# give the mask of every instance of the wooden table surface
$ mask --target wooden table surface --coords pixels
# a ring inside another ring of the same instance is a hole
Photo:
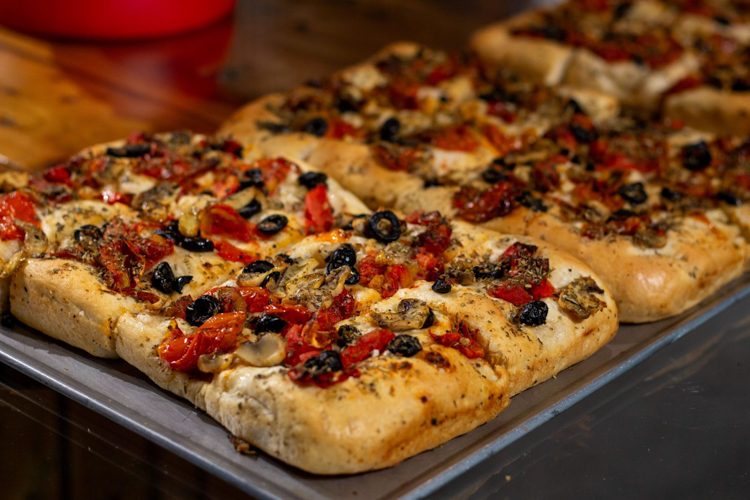
[[[157,131],[188,129],[199,132],[211,132],[235,109],[244,102],[268,92],[277,91],[326,74],[363,59],[391,41],[408,39],[445,49],[462,48],[472,30],[532,3],[515,2],[424,0],[239,0],[235,15],[216,24],[181,36],[140,42],[89,42],[44,39],[0,28],[0,164],[35,170],[62,160],[89,145],[121,138],[136,130]]]

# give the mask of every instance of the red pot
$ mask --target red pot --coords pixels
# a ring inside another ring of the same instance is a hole
[[[215,22],[229,14],[235,6],[235,0],[0,0],[0,24],[19,30],[43,35],[82,39],[111,40],[132,40],[168,36],[192,30]]]

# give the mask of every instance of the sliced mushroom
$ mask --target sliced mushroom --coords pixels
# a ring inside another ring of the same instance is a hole
[[[399,302],[397,312],[383,313],[373,313],[373,318],[382,328],[386,328],[394,332],[426,328],[432,325],[434,321],[434,315],[430,307],[423,301],[416,299],[404,299]]]
[[[237,210],[248,205],[252,201],[261,197],[262,197],[262,192],[258,189],[254,187],[250,187],[239,191],[231,195],[224,200],[223,203],[228,205]]]
[[[281,364],[286,355],[286,342],[284,338],[277,334],[273,333],[265,333],[258,341],[254,342],[247,341],[240,344],[234,354],[252,366],[265,367],[275,366]]]
[[[197,365],[199,370],[205,373],[217,373],[229,368],[232,364],[235,357],[231,354],[212,353],[199,356]]]
[[[583,320],[589,317],[593,314],[604,308],[605,303],[593,294],[604,292],[592,278],[588,277],[582,277],[575,280],[560,291],[558,300],[558,304],[564,311],[577,320]]]

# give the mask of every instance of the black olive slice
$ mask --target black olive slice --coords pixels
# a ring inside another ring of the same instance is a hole
[[[386,120],[381,126],[379,132],[380,139],[387,142],[396,142],[396,137],[400,130],[401,124],[399,120],[395,117],[391,117]]]
[[[343,368],[339,352],[332,350],[326,350],[320,354],[307,360],[303,365],[305,370],[309,372],[312,376],[316,376],[337,371],[341,371]]]
[[[507,94],[504,90],[499,88],[496,88],[491,91],[479,94],[477,97],[481,100],[492,102],[507,101],[509,98]]]
[[[610,214],[609,220],[620,221],[625,220],[632,217],[636,217],[637,213],[631,210],[625,209],[620,209]]]
[[[426,190],[427,189],[443,185],[438,179],[427,179],[423,181],[423,186]]]
[[[347,243],[342,245],[333,252],[326,267],[326,272],[327,274],[336,269],[343,266],[348,266],[353,269],[357,261],[357,257],[356,252],[352,245]]]
[[[578,142],[583,143],[590,143],[597,139],[597,135],[595,131],[588,130],[577,124],[570,125],[570,130],[573,135]]]
[[[449,293],[452,289],[452,285],[444,280],[442,277],[439,277],[433,284],[431,288],[435,293],[444,294]]]
[[[87,224],[82,226],[74,231],[74,237],[76,241],[81,241],[85,237],[93,239],[100,239],[103,237],[103,233],[101,229],[94,225]]]
[[[741,206],[742,202],[734,193],[727,191],[722,190],[717,193],[716,197],[720,200],[730,205],[735,206]]]
[[[319,117],[312,119],[305,124],[303,130],[307,133],[320,137],[324,136],[328,129],[328,125],[326,119]]]
[[[712,160],[712,155],[705,140],[700,142],[684,146],[682,149],[684,167],[692,171],[696,171],[704,169],[709,166]]]
[[[183,288],[193,280],[193,276],[180,276],[175,281],[173,286],[174,290],[178,293],[182,293]]]
[[[178,242],[179,246],[180,246],[186,250],[193,252],[210,252],[214,250],[214,243],[209,239],[198,237],[182,237],[181,241]]]
[[[350,285],[354,285],[360,282],[360,275],[358,271],[355,267],[350,267],[350,271],[351,271],[350,275],[346,278],[345,283],[345,284]]]
[[[327,175],[323,173],[319,172],[307,172],[299,176],[298,180],[299,184],[305,187],[309,190],[313,189],[315,187],[319,184],[324,184],[322,185],[327,186]]]
[[[520,318],[520,323],[530,326],[539,326],[545,324],[548,312],[548,307],[546,303],[542,301],[532,301],[525,305],[521,313]]]
[[[260,203],[256,198],[246,205],[238,210],[238,212],[243,218],[248,219],[253,216],[260,212],[262,208]]]
[[[370,232],[375,239],[381,242],[387,243],[395,241],[399,239],[401,235],[401,231],[400,222],[394,213],[388,210],[375,212],[368,220],[368,227]],[[382,224],[382,221],[387,221],[391,224]]]
[[[585,112],[578,102],[574,99],[570,98],[572,99],[569,99],[565,106],[566,110],[570,111],[574,114],[584,114],[585,116]]]
[[[219,302],[215,297],[209,295],[205,295],[197,298],[192,304],[188,305],[185,311],[185,318],[188,323],[193,326],[200,326],[213,316],[219,313],[221,309]]]
[[[176,279],[170,264],[166,262],[161,262],[156,267],[151,280],[152,286],[163,293],[168,294],[172,293],[174,290],[174,286]]]
[[[508,177],[506,173],[502,171],[492,167],[490,167],[482,173],[482,177],[485,182],[492,184],[494,184],[498,182],[507,180]]]
[[[617,192],[622,198],[631,203],[631,205],[637,205],[645,202],[648,198],[643,182],[636,182],[631,184],[626,184],[619,187]]]
[[[167,223],[166,228],[157,230],[156,233],[163,237],[174,241],[178,244],[182,241],[183,237],[178,228],[178,220],[172,220]]]
[[[260,285],[261,289],[267,287],[268,283],[272,280],[275,282],[278,282],[280,278],[280,273],[279,271],[276,271],[269,273],[263,280]]]
[[[412,357],[422,350],[421,344],[417,338],[410,335],[403,334],[405,335],[398,335],[387,344],[387,350],[395,354],[405,357]]]
[[[264,187],[263,172],[258,168],[254,168],[245,172],[243,176],[240,180],[240,189],[245,189],[251,187],[255,187],[260,188]]]
[[[429,328],[434,325],[435,317],[433,310],[428,305],[428,314],[424,322],[421,327],[421,329],[424,329]]]
[[[521,205],[531,209],[532,211],[539,212],[547,212],[547,207],[542,199],[535,197],[528,191],[523,191],[516,199]]]
[[[133,158],[140,157],[150,152],[151,148],[151,143],[147,142],[142,143],[125,145],[121,147],[107,147],[105,154],[108,156],[128,158]]]
[[[678,191],[676,191],[667,187],[663,187],[660,194],[662,198],[668,201],[677,201],[684,198],[684,194]]]
[[[338,332],[338,337],[337,344],[342,348],[348,345],[350,345],[356,342],[362,334],[354,325],[346,324],[339,327]]]
[[[267,217],[262,220],[258,223],[257,228],[260,232],[266,235],[273,235],[279,232],[284,229],[288,223],[288,219],[285,215],[275,214]]]
[[[257,332],[272,332],[277,333],[281,332],[283,328],[287,325],[286,321],[276,316],[264,313],[261,316],[256,325],[255,330]]]
[[[263,260],[259,260],[253,262],[249,264],[243,269],[242,273],[252,274],[261,273],[265,273],[270,271],[274,268],[273,264],[267,261]]]

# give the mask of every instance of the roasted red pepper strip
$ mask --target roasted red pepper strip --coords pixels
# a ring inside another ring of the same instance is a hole
[[[532,301],[532,295],[526,290],[524,286],[518,283],[508,282],[503,282],[498,285],[492,286],[488,289],[488,294],[492,297],[501,299],[511,303],[515,306],[522,306]]]
[[[240,312],[231,313],[220,313],[210,318],[192,335],[180,335],[179,328],[172,332],[172,339],[166,341],[159,345],[158,350],[159,357],[173,369],[180,371],[190,371],[197,367],[198,359],[201,355],[227,351],[235,347],[237,336],[242,330],[247,314]]]
[[[228,261],[235,262],[240,262],[246,264],[246,265],[259,259],[258,255],[246,253],[225,240],[216,239],[212,239],[215,251],[220,257]]]

